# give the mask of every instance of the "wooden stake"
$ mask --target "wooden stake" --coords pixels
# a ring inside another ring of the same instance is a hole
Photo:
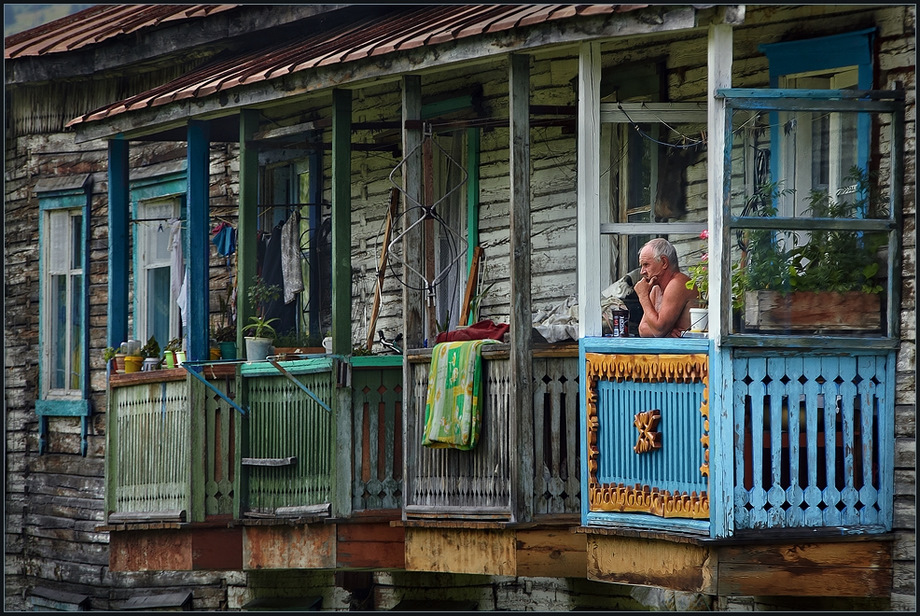
[[[371,352],[373,343],[376,324],[380,306],[382,293],[382,288],[385,276],[388,251],[388,246],[390,242],[393,220],[395,218],[399,195],[399,190],[394,187],[391,191],[391,197],[386,219],[383,244],[377,270],[377,277],[373,307],[371,316],[368,327],[368,333],[366,347]]]
[[[471,301],[473,292],[476,287],[478,276],[479,263],[482,250],[480,246],[475,246],[474,249],[466,288],[462,305],[461,314],[457,325],[467,325]]]

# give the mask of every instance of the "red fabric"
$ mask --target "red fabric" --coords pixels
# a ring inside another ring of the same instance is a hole
[[[436,343],[455,341],[463,341],[485,339],[501,340],[510,327],[508,324],[497,324],[490,320],[483,320],[462,329],[439,333],[436,339]]]

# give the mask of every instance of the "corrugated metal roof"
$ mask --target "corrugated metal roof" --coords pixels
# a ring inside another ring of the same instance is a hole
[[[181,5],[159,4],[146,5],[128,4],[104,5],[100,4],[49,23],[5,38],[5,59],[13,59],[72,51],[119,36],[131,34],[143,29],[156,27],[164,23],[201,18],[236,8],[238,4],[214,5]]]
[[[250,85],[302,71],[329,65],[334,65],[457,40],[487,33],[495,33],[578,16],[591,16],[626,12],[649,5],[575,5],[547,4],[538,5],[395,5],[383,16],[367,16],[341,26],[249,52],[241,56],[209,63],[186,75],[156,88],[81,116],[69,122],[68,126],[104,119],[129,111],[140,110],[183,100],[202,97],[243,85]]]

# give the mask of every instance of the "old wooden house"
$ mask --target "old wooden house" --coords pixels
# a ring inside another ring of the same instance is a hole
[[[414,609],[547,610],[602,609],[915,609],[916,144],[915,7],[911,5],[246,5],[102,5],[6,39],[5,344],[6,463],[6,609]],[[636,336],[641,310],[632,300],[640,247],[655,236],[669,239],[708,307],[707,321],[665,339]],[[154,339],[160,348],[143,345],[155,365],[171,340],[185,360],[135,372],[119,351]],[[474,390],[474,407],[442,424],[461,440],[438,440],[438,398]],[[445,340],[470,364],[460,381],[443,376]],[[256,358],[245,339],[267,321],[274,348]]]

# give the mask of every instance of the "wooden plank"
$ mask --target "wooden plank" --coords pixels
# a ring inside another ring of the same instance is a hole
[[[129,230],[130,203],[129,188],[129,144],[126,139],[116,138],[108,142],[108,242],[107,279],[108,292],[107,325],[107,345],[117,349],[121,343],[128,339],[128,298],[130,257]]]
[[[717,573],[715,560],[709,547],[688,543],[682,543],[625,537],[593,534],[587,536],[587,576],[589,580],[660,587],[675,590],[715,594]]]
[[[530,56],[514,54],[510,59],[509,79],[510,155],[511,194],[509,235],[512,239],[510,252],[511,286],[511,308],[510,321],[511,407],[512,427],[510,447],[518,455],[512,456],[511,476],[512,480],[511,502],[512,512],[517,521],[530,521],[533,516],[533,417],[531,345],[532,339],[531,253],[530,126],[529,108],[530,98]]]
[[[587,572],[586,535],[572,533],[566,528],[558,529],[542,529],[526,530],[520,529],[516,531],[516,554],[517,566],[516,575],[536,577],[561,577],[586,578]]]
[[[516,556],[514,531],[508,530],[424,529],[420,528],[406,528],[406,560],[405,567],[407,571],[420,571],[490,575],[515,575],[516,565]]]
[[[335,567],[335,526],[322,524],[302,525],[276,525],[267,526],[245,526],[243,536],[243,569],[331,569]]]
[[[391,191],[390,201],[386,217],[384,235],[381,252],[378,264],[374,299],[372,311],[368,327],[366,346],[367,351],[371,351],[374,339],[375,329],[380,307],[383,286],[385,278],[388,250],[392,232],[392,228],[398,204],[399,194],[398,188],[394,187]]]
[[[403,569],[405,565],[405,529],[401,527],[393,527],[387,522],[337,525],[336,563],[338,568],[390,568]]]
[[[244,466],[259,466],[270,467],[291,466],[297,463],[297,456],[289,456],[291,457],[275,458],[259,458],[245,457],[241,459],[241,464]]]
[[[472,259],[469,268],[466,288],[462,302],[460,315],[458,323],[461,325],[468,325],[470,305],[478,280],[479,263],[482,251],[481,247],[477,245],[473,249]]]

